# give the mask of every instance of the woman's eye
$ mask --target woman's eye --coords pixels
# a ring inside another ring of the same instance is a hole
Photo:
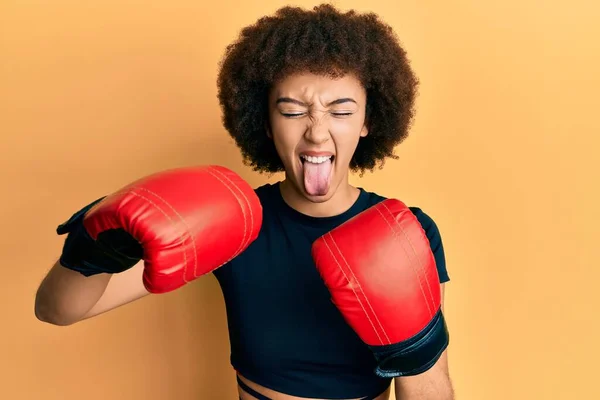
[[[334,112],[333,115],[336,116],[348,116],[352,115],[352,112]]]
[[[292,118],[302,116],[305,114],[303,113],[283,113],[282,111],[281,115],[285,116],[283,117]]]
[[[299,112],[289,113],[281,112],[281,115],[287,118],[296,118],[301,117],[306,115],[306,113],[304,112]],[[335,117],[345,117],[353,115],[353,113],[351,112],[345,112],[339,111],[341,112],[331,112],[331,114]]]

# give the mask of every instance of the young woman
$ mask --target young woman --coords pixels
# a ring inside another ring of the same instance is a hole
[[[425,372],[416,375],[392,378],[376,375],[377,362],[370,349],[342,316],[316,268],[311,249],[317,239],[386,199],[382,196],[351,185],[348,180],[350,171],[361,172],[372,170],[389,158],[394,158],[393,150],[407,135],[412,118],[417,82],[405,53],[390,27],[373,15],[339,11],[331,5],[322,5],[309,11],[288,6],[244,29],[238,40],[228,47],[218,77],[219,99],[223,109],[223,123],[239,147],[246,163],[258,171],[268,173],[285,171],[285,180],[254,189],[262,207],[262,225],[257,238],[239,255],[213,272],[221,285],[226,305],[231,346],[231,363],[237,372],[240,399],[389,399],[391,379],[395,379],[396,399],[426,399],[447,400],[453,398],[445,350]],[[66,325],[102,313],[148,294],[140,279],[142,263],[115,274],[83,275],[57,263],[40,287],[35,312],[41,320]],[[409,207],[427,237],[443,296],[443,284],[448,280],[441,237],[434,221],[418,207]],[[374,232],[360,232],[367,237]]]

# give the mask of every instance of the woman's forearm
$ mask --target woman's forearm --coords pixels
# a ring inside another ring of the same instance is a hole
[[[34,311],[37,318],[42,321],[57,325],[69,325],[81,319],[98,301],[102,296],[111,278],[111,274],[100,274],[86,277],[79,273],[68,269],[56,262],[41,283],[36,293]]]

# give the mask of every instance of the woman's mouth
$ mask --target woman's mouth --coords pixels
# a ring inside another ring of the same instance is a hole
[[[300,155],[301,162],[303,163],[307,162],[315,164],[319,164],[323,163],[327,161],[333,161],[334,157],[334,155],[322,156],[320,156]]]
[[[333,167],[333,161],[335,156],[330,154],[326,155],[313,155],[301,154],[300,157],[302,168],[303,179],[305,191],[312,196],[323,196],[327,194],[329,190]]]

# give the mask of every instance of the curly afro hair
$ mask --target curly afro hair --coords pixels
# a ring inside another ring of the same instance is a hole
[[[391,27],[383,22],[373,13],[360,14],[354,11],[342,12],[327,3],[310,10],[287,6],[280,9],[273,15],[260,18],[256,23],[243,29],[238,39],[227,47],[218,76],[218,98],[222,108],[224,126],[241,150],[245,165],[252,166],[255,171],[273,173],[284,169],[273,142],[265,132],[269,125],[268,96],[270,88],[280,79],[295,72],[308,72],[334,77],[352,73],[360,80],[367,93],[366,119],[369,135],[361,139],[350,163],[350,170],[362,173],[366,170],[372,171],[378,163],[383,167],[386,158],[398,158],[393,153],[394,148],[407,137],[414,113],[414,100],[417,92],[418,80],[411,69],[405,51],[400,45]]]

